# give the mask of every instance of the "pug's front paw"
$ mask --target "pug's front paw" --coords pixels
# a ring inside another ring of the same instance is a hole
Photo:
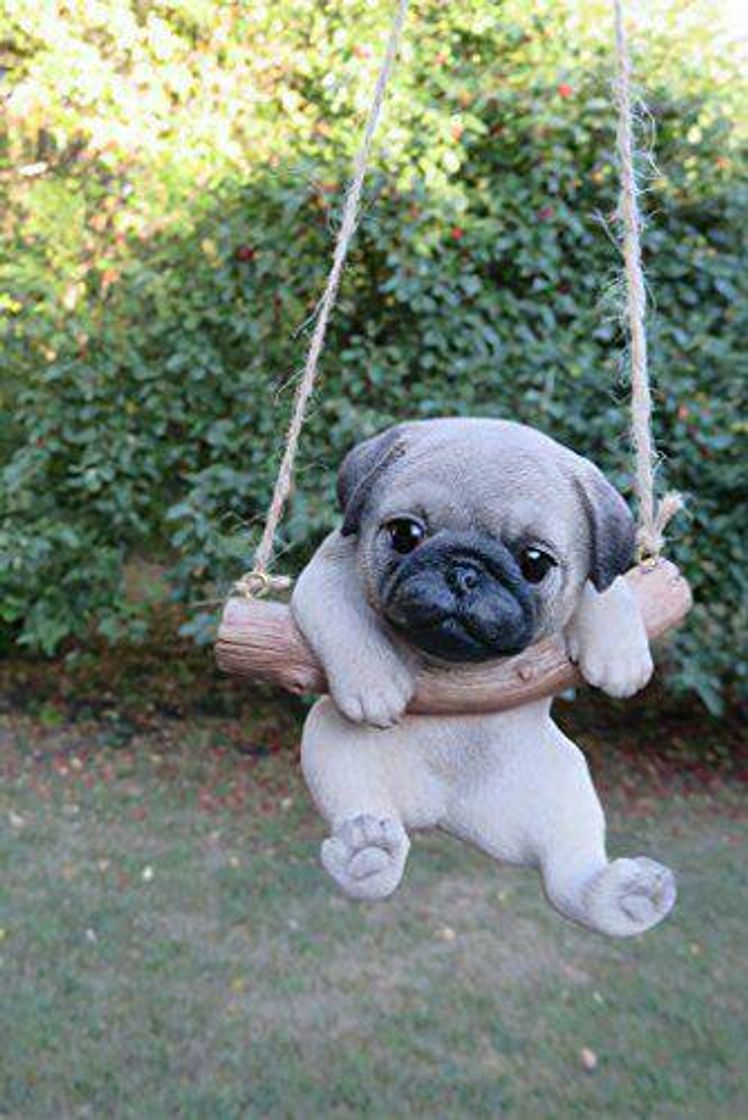
[[[377,673],[363,672],[357,674],[350,672],[329,674],[329,686],[334,703],[341,713],[353,722],[369,724],[380,729],[392,727],[400,720],[415,690],[415,676],[409,666],[400,663],[394,660]]]
[[[644,687],[651,678],[654,666],[648,644],[644,643],[633,648],[624,644],[616,646],[615,635],[611,635],[608,644],[604,646],[598,641],[581,646],[570,636],[567,640],[567,652],[571,660],[577,664],[585,680],[614,698],[625,698],[633,695]]]
[[[578,608],[565,632],[566,650],[571,661],[577,664],[585,680],[615,698],[629,697],[645,686],[652,675],[653,665],[646,630],[633,595],[623,579],[618,578],[605,593],[599,594],[588,584],[585,588]]]

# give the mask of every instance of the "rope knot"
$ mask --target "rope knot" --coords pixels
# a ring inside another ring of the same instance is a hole
[[[237,581],[233,584],[232,591],[233,596],[249,599],[262,596],[266,594],[288,590],[293,582],[291,578],[283,575],[272,575],[266,571],[259,569],[253,569],[246,573]]]
[[[667,492],[658,504],[653,516],[642,523],[637,530],[636,543],[637,562],[641,564],[650,561],[656,561],[660,555],[665,543],[664,531],[671,520],[684,506],[684,500],[678,492]]]

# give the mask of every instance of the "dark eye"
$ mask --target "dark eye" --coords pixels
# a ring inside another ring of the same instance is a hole
[[[537,548],[530,547],[523,550],[519,558],[520,567],[523,577],[530,583],[540,583],[545,577],[551,568],[556,566],[556,561],[547,553]]]
[[[400,554],[406,554],[411,552],[421,544],[425,536],[425,530],[422,524],[414,519],[406,518],[397,518],[387,523],[385,527],[393,550]]]

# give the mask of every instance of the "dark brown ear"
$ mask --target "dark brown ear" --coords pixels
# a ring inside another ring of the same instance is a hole
[[[589,577],[597,591],[602,592],[610,586],[616,577],[627,571],[634,561],[635,549],[635,525],[633,517],[623,497],[592,464],[586,464],[586,471],[573,479],[588,518],[590,546],[590,562]]]
[[[374,487],[389,466],[405,452],[401,429],[398,425],[355,446],[345,457],[339,471],[337,485],[338,499],[343,516],[342,535],[349,536],[358,532],[363,509]]]

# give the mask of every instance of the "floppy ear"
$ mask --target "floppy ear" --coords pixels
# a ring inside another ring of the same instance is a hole
[[[392,428],[354,447],[345,457],[339,471],[337,483],[337,496],[344,519],[341,531],[343,536],[353,535],[359,531],[361,514],[375,484],[387,469],[405,450],[400,426]]]
[[[633,517],[624,499],[597,468],[587,462],[584,473],[575,477],[574,481],[588,519],[590,547],[590,562],[589,577],[598,593],[606,590],[618,576],[624,573],[633,563],[635,552],[635,525]]]

